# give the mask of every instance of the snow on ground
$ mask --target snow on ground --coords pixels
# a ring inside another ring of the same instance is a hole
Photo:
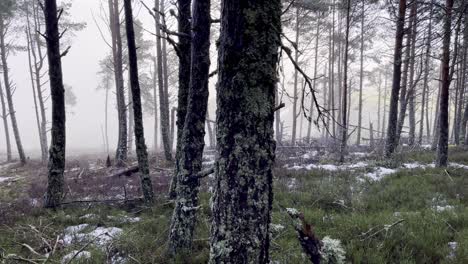
[[[369,163],[360,161],[356,163],[350,164],[334,165],[336,164],[295,164],[291,166],[287,164],[282,167],[288,170],[323,170],[331,172],[340,171],[359,169],[366,168],[370,167]],[[387,176],[395,173],[403,169],[419,169],[436,168],[434,163],[427,164],[423,164],[416,162],[412,163],[403,163],[401,167],[394,169],[383,167],[379,167],[369,168],[373,170],[365,174],[364,173],[364,177],[370,179],[374,181],[378,181]],[[457,163],[449,163],[449,167],[457,169],[461,169],[468,170],[468,165],[461,164]],[[295,182],[291,182],[288,186],[290,189],[294,187]]]
[[[73,251],[63,257],[61,261],[61,264],[70,263],[71,260],[76,261],[86,259],[90,259],[91,257],[91,252],[87,251],[83,251],[73,250]]]
[[[110,243],[114,238],[119,236],[123,231],[121,228],[113,227],[98,227],[91,231],[85,232],[91,226],[88,224],[81,224],[74,226],[70,226],[64,229],[64,233],[63,240],[64,245],[70,245],[76,242],[88,242],[92,241],[92,243],[100,247],[104,247]]]

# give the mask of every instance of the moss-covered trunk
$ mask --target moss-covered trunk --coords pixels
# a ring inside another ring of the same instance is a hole
[[[134,119],[134,130],[136,146],[136,150],[141,180],[141,186],[145,202],[148,203],[153,203],[153,192],[151,180],[149,174],[149,169],[147,149],[144,136],[143,118],[141,102],[141,94],[138,74],[137,51],[135,40],[135,36],[133,24],[133,20],[131,0],[124,0],[125,22],[128,48],[129,68],[129,72]]]
[[[66,130],[65,124],[66,118],[65,108],[64,89],[62,73],[61,55],[60,48],[60,39],[57,12],[57,5],[55,0],[44,0],[44,12],[45,16],[47,53],[48,57],[52,107],[52,117],[51,144],[49,153],[48,176],[48,183],[45,201],[45,207],[54,208],[60,205],[63,194],[63,188],[64,180],[63,176],[65,164]]]
[[[169,194],[170,198],[175,198],[175,192],[177,184],[176,178],[179,170],[179,164],[183,129],[187,110],[187,99],[189,90],[190,82],[191,49],[191,25],[190,21],[191,17],[191,0],[177,0],[178,10],[178,28],[179,34],[184,34],[179,37],[178,47],[179,51],[178,56],[179,60],[178,79],[179,83],[178,96],[177,127],[177,139],[174,176],[171,182]]]
[[[216,173],[215,192],[212,201],[213,214],[210,245],[210,263],[269,263],[269,224],[271,219],[272,193],[272,169],[275,157],[275,145],[273,128],[275,101],[275,88],[277,81],[278,48],[280,39],[281,23],[281,0],[224,0],[222,4],[221,31],[219,46],[219,78],[217,90],[217,147],[218,155],[215,167]]]
[[[210,62],[209,50],[210,48],[210,1],[204,0],[194,0],[193,8],[192,25],[193,32],[192,36],[190,85],[188,98],[187,113],[182,134],[179,157],[179,169],[177,177],[176,200],[176,205],[171,222],[169,246],[170,253],[174,253],[180,250],[186,250],[190,249],[195,225],[198,206],[199,177],[197,175],[200,171],[202,167],[202,158],[204,146],[205,130],[205,124],[208,100],[208,85]]]

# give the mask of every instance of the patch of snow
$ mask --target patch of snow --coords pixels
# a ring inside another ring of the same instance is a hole
[[[123,216],[108,216],[107,218],[112,220],[121,222],[122,223],[134,223],[142,221],[140,217],[130,217],[125,215]]]
[[[297,209],[293,208],[286,208],[287,213],[291,215],[292,216],[298,216],[300,213]]]
[[[96,245],[104,246],[108,244],[116,237],[117,237],[124,231],[120,228],[114,227],[107,227],[109,228],[102,227],[98,227],[93,231],[87,234],[87,239],[92,239],[96,240],[94,241]]]
[[[340,264],[345,263],[345,257],[346,253],[342,245],[340,240],[329,238],[331,237],[325,236],[322,240],[321,256],[323,263],[329,263]]]
[[[385,177],[386,176],[397,172],[397,170],[383,167],[377,167],[374,171],[366,174],[364,176],[374,181],[379,181]]]
[[[427,150],[432,148],[432,146],[428,144],[424,144],[426,145],[421,145],[422,150],[423,149],[426,149]]]
[[[17,177],[0,177],[0,183],[7,182],[17,179]]]
[[[314,157],[318,155],[318,152],[316,151],[312,151],[308,152],[301,156],[302,159],[312,159],[310,158]]]
[[[424,169],[428,166],[418,163],[419,162],[416,162],[412,163],[404,163],[403,166],[405,168],[411,169],[422,168]]]
[[[436,205],[434,208],[435,211],[437,212],[441,212],[450,211],[454,210],[454,206],[448,205],[442,206]]]
[[[290,189],[291,190],[296,188],[297,186],[297,182],[296,178],[291,178],[289,181],[288,186],[287,184],[288,189]]]
[[[368,166],[368,163],[362,162],[356,162],[358,163],[348,165],[347,168],[353,169],[360,168],[364,168]]]
[[[63,257],[61,261],[62,264],[68,263],[72,260],[86,259],[90,259],[91,257],[91,253],[88,251],[81,251],[73,250],[73,251]]]
[[[271,222],[270,226],[270,230],[274,232],[280,232],[286,228],[283,225],[279,224],[272,224]]]
[[[349,153],[354,156],[365,157],[370,156],[370,155],[369,153],[361,152],[352,152],[354,153]]]
[[[458,243],[456,242],[450,242],[449,241],[448,246],[450,250],[448,257],[450,259],[455,259],[456,255],[456,252],[458,247]]]
[[[460,169],[463,169],[468,170],[468,166],[463,164],[455,163],[449,163],[449,166],[452,167]]]
[[[94,214],[88,214],[84,215],[78,218],[81,219],[91,219],[96,218],[98,217]]]

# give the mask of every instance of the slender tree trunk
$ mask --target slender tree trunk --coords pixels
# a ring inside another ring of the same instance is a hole
[[[432,26],[432,22],[434,10],[433,4],[431,1],[430,10],[430,15],[428,25],[428,32],[426,38],[426,44],[424,68],[423,90],[422,94],[420,124],[418,144],[422,145],[424,130],[424,121],[425,109],[428,104],[428,100],[427,95],[429,88],[429,73],[430,69],[431,49]],[[429,127],[428,130],[429,132]]]
[[[198,192],[200,185],[200,179],[196,176],[201,170],[204,145],[205,131],[205,124],[208,101],[208,88],[210,61],[210,0],[194,0],[192,22],[193,33],[192,38],[191,72],[189,93],[187,111],[183,132],[179,164],[180,168],[177,178],[178,182],[176,191],[177,195],[176,203],[171,222],[169,242],[169,251],[173,254],[181,250],[189,250],[191,247],[196,220],[196,214],[198,210]]]
[[[116,153],[116,166],[124,166],[124,164],[127,159],[127,121],[126,110],[127,106],[125,103],[124,82],[123,75],[122,50],[122,41],[120,27],[120,17],[119,0],[109,0],[109,15],[112,39],[113,61],[116,89],[118,119],[118,141]]]
[[[153,60],[153,87],[153,94],[154,120],[154,152],[157,153],[158,151],[158,133],[159,129],[158,126],[159,122],[158,118],[158,114],[157,89],[157,66],[156,57],[154,57]]]
[[[155,12],[155,18],[156,36],[157,64],[158,81],[160,104],[160,115],[161,133],[164,150],[165,158],[168,161],[172,161],[172,152],[170,136],[170,130],[169,103],[167,100],[164,83],[162,41],[160,37],[162,33],[160,28],[161,22],[160,12]],[[160,11],[160,4],[159,0],[155,0],[155,8]]]
[[[212,148],[214,147],[215,137],[211,122],[210,116],[209,114],[209,110],[207,110],[206,117],[206,124],[208,132],[209,140],[209,147]]]
[[[361,136],[362,118],[362,114],[363,104],[362,100],[364,72],[364,35],[365,13],[365,4],[364,0],[362,0],[361,24],[360,45],[360,80],[359,93],[359,97],[358,108],[359,106],[358,115],[357,140],[356,143],[359,146],[361,143]]]
[[[38,132],[41,150],[42,163],[45,164],[47,160],[47,155],[48,154],[44,155],[44,149],[47,149],[47,146],[44,146],[43,134],[41,127],[41,118],[39,114],[38,99],[36,95],[36,89],[35,85],[36,83],[34,77],[35,76],[33,68],[32,53],[31,53],[34,48],[34,46],[31,38],[30,29],[29,7],[27,7],[27,11],[26,18],[27,18],[26,31],[25,30],[27,42],[28,62],[30,75],[32,91],[33,91],[33,96],[35,112],[36,120],[38,128]]]
[[[389,113],[389,117],[387,129],[387,137],[385,151],[385,156],[390,157],[394,153],[397,143],[397,132],[398,110],[398,97],[400,92],[400,88],[402,59],[402,53],[404,33],[405,17],[406,12],[407,4],[406,0],[399,0],[399,6],[398,17],[395,41],[394,59],[393,80],[392,88],[391,93]]]
[[[9,112],[8,115],[10,116],[11,124],[13,131],[17,148],[18,153],[21,164],[26,164],[26,156],[25,156],[18,127],[17,122],[16,116],[16,112],[14,108],[12,91],[10,82],[9,77],[9,70],[7,60],[7,49],[5,41],[6,32],[5,23],[4,19],[0,13],[0,51],[3,73],[5,88],[5,93],[8,105]]]
[[[458,106],[458,110],[456,124],[456,131],[460,137],[456,144],[464,143],[466,136],[466,125],[467,119],[465,119],[465,113],[463,113],[467,111],[467,107],[462,114],[464,106],[464,102],[466,101],[466,90],[465,86],[466,82],[466,78],[468,59],[468,3],[465,3],[464,8],[465,11],[464,16],[465,21],[463,35],[463,46],[461,68],[461,76],[459,77],[461,85],[461,95],[459,99]]]
[[[108,114],[109,96],[110,84],[108,78],[106,81],[105,104],[105,140],[106,150],[108,157],[110,154],[109,140],[108,125]]]
[[[321,14],[317,14],[317,23],[316,30],[315,49],[314,65],[313,86],[313,90],[317,90],[316,82],[317,77],[318,67],[318,47],[319,43],[320,25],[321,20],[320,15]],[[310,143],[311,138],[312,122],[312,111],[314,108],[314,100],[312,96],[311,95],[310,112],[310,119],[308,123],[307,138],[307,143]]]
[[[32,31],[29,27],[28,32],[31,42],[31,53],[34,64],[34,69],[36,86],[37,96],[40,111],[41,121],[41,135],[40,137],[42,141],[41,146],[42,146],[41,151],[42,162],[46,164],[48,157],[48,153],[47,120],[46,112],[43,93],[42,89],[43,85],[41,81],[41,70],[43,69],[45,57],[43,56],[42,47],[39,34],[38,32],[41,32],[41,27],[39,21],[39,11],[36,3],[32,0],[33,14],[33,21],[34,27]],[[37,53],[35,52],[37,47]]]
[[[62,73],[61,55],[60,48],[60,37],[58,19],[57,5],[55,0],[44,0],[44,13],[45,17],[47,53],[48,57],[52,105],[52,130],[51,145],[49,154],[48,175],[48,181],[47,190],[45,198],[45,208],[55,208],[59,206],[63,197],[63,191],[64,179],[63,175],[65,166],[66,128],[65,124],[66,118],[63,80]]]
[[[140,88],[138,72],[138,68],[137,49],[135,41],[135,36],[133,22],[133,18],[131,0],[124,0],[125,22],[128,48],[129,68],[129,75],[130,79],[133,111],[134,117],[134,129],[136,145],[136,149],[140,175],[141,185],[144,201],[149,204],[153,203],[154,197],[152,184],[149,172],[148,155],[144,135],[143,116],[142,112]]]
[[[134,143],[133,141],[134,137],[133,130],[134,132],[134,121],[133,104],[131,82],[131,78],[130,76],[131,74],[129,70],[128,90],[128,129],[127,136],[128,136],[127,143],[128,154],[132,155]]]
[[[386,128],[386,126],[385,126],[387,119],[386,115],[387,111],[387,95],[388,77],[387,72],[385,72],[384,74],[385,76],[384,87],[384,91],[383,110],[383,115],[381,133],[381,138],[385,138],[386,136],[386,132],[385,134]]]
[[[442,86],[440,99],[439,120],[439,136],[437,152],[436,165],[438,167],[447,167],[448,151],[448,129],[449,121],[448,117],[449,89],[451,81],[450,76],[450,45],[451,39],[452,11],[454,0],[446,0],[446,5],[445,10],[446,12],[444,20],[444,30],[442,54]]]
[[[175,198],[175,192],[178,182],[176,178],[179,173],[179,163],[183,130],[186,114],[187,112],[188,96],[190,84],[191,50],[191,38],[192,34],[191,29],[191,0],[177,0],[178,14],[177,20],[178,22],[178,33],[185,35],[179,37],[178,47],[179,51],[179,62],[178,77],[179,87],[178,91],[177,122],[177,139],[175,163],[174,176],[171,182],[169,193],[169,198]]]
[[[280,145],[282,144],[281,124],[281,109],[278,109],[275,113],[275,129],[276,143]],[[275,100],[275,105],[277,105],[277,107],[280,103],[280,94],[279,89],[280,91],[279,82],[276,86],[276,88],[275,95],[276,93]]]
[[[170,125],[171,123],[170,132],[170,136],[171,148],[172,150],[174,140],[175,126],[176,126],[175,122],[177,109],[178,108],[174,107],[171,110],[171,120]]]
[[[38,108],[36,93],[34,81],[34,77],[33,73],[32,66],[30,47],[29,35],[27,34],[26,33],[27,39],[28,61],[30,76],[33,94],[34,107],[35,111],[36,121],[38,129],[38,133],[40,142],[41,149],[43,148],[42,143],[43,143],[42,139],[40,123],[40,120]]]
[[[331,107],[329,110],[331,111],[332,121],[332,131],[333,139],[337,138],[336,137],[336,125],[337,121],[335,117],[335,83],[335,45],[336,40],[335,29],[335,8],[336,10],[335,4],[335,0],[333,0],[332,7],[332,14],[333,12],[332,19],[332,39],[330,48],[331,52],[331,70],[329,74],[331,76],[330,81],[331,81],[330,88],[330,103]]]
[[[347,3],[346,26],[345,41],[344,59],[343,66],[343,78],[342,101],[342,122],[341,133],[342,133],[341,137],[340,158],[340,162],[344,162],[345,155],[347,146],[348,132],[347,126],[348,126],[347,118],[348,90],[348,66],[349,44],[350,26],[351,0],[348,0]]]
[[[299,70],[295,69],[294,74],[294,82],[293,103],[292,120],[292,124],[291,145],[295,146],[296,142],[297,119],[298,115],[297,111],[298,91],[298,71]],[[296,43],[295,52],[295,60],[298,64],[299,62],[299,44],[300,38],[299,25],[300,21],[299,14],[299,7],[297,7],[296,10],[295,32],[295,45]]]
[[[436,107],[434,116],[433,131],[433,138],[431,146],[431,150],[435,150],[434,151],[438,148],[437,147],[439,136],[439,119],[440,99],[442,86],[442,82],[440,81],[439,81],[438,92],[436,103]],[[442,67],[440,67],[440,69],[439,80],[442,78]]]
[[[412,37],[410,65],[409,89],[408,90],[408,102],[409,108],[408,106],[409,128],[409,140],[408,144],[413,147],[415,140],[416,123],[415,118],[415,91],[416,87],[415,75],[416,53],[416,38],[418,33],[417,31],[418,25],[417,12],[418,8],[417,6],[417,2],[415,2],[413,8],[415,13],[411,37]]]
[[[407,80],[412,78],[410,76],[414,73],[414,69],[412,65],[414,64],[413,56],[414,42],[415,36],[414,25],[416,24],[417,8],[416,2],[411,3],[411,9],[409,21],[408,32],[406,41],[405,56],[405,62],[401,84],[400,103],[400,109],[397,126],[396,145],[397,147],[400,142],[401,136],[403,129],[407,112],[407,108],[409,99],[411,93],[412,85],[411,81]]]
[[[9,131],[8,118],[8,114],[6,108],[6,104],[4,98],[3,88],[0,81],[0,100],[2,107],[2,117],[4,126],[5,136],[6,145],[7,157],[7,162],[11,162],[12,160],[11,145]]]
[[[378,138],[380,133],[381,133],[381,126],[380,128],[381,120],[381,106],[382,88],[382,76],[381,78],[382,73],[383,72],[379,71],[378,84],[378,103],[377,124],[377,134]],[[385,102],[384,103],[385,105]]]
[[[219,50],[219,76],[217,97],[218,107],[217,123],[219,131],[218,135],[215,190],[212,204],[211,246],[209,263],[253,263],[264,264],[269,263],[270,235],[269,226],[271,220],[272,196],[272,168],[275,157],[275,147],[273,126],[275,102],[275,88],[277,80],[278,51],[280,40],[281,16],[281,0],[225,0],[222,2],[221,31]]]

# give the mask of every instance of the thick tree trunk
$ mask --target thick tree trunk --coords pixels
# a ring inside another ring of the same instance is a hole
[[[176,203],[171,222],[169,242],[169,251],[173,254],[181,250],[189,250],[191,247],[196,220],[196,214],[198,210],[198,195],[200,184],[200,180],[198,174],[202,168],[202,159],[204,146],[205,130],[205,124],[208,102],[209,92],[208,88],[210,61],[210,0],[194,0],[192,22],[193,33],[192,38],[191,72],[189,93],[187,111],[183,132],[179,164],[179,174],[177,177],[178,182],[176,192],[177,196]]]
[[[136,146],[136,150],[139,168],[142,192],[143,193],[144,201],[149,204],[153,202],[154,197],[151,179],[149,173],[149,169],[147,149],[145,142],[144,133],[143,118],[141,102],[141,96],[138,72],[137,49],[135,41],[135,36],[133,22],[133,18],[131,0],[124,0],[125,22],[128,48],[129,68],[129,75],[130,79],[133,111],[134,117],[134,130]]]
[[[270,244],[269,225],[271,221],[272,193],[272,169],[275,157],[275,146],[273,126],[275,103],[275,88],[277,81],[278,50],[280,41],[281,21],[281,0],[224,0],[222,4],[221,31],[219,50],[219,78],[217,91],[218,113],[217,117],[218,135],[215,191],[212,204],[213,212],[211,235],[210,263],[255,263],[264,264],[269,263],[269,252]]]
[[[444,30],[442,54],[442,86],[440,99],[439,120],[439,135],[437,152],[436,163],[436,167],[446,167],[448,158],[448,130],[449,120],[448,118],[449,89],[451,81],[450,76],[450,45],[451,39],[452,11],[454,0],[446,0],[445,14],[444,23]]]
[[[21,141],[21,139],[17,123],[16,114],[14,107],[13,101],[13,97],[11,85],[9,78],[9,70],[7,60],[7,47],[5,41],[6,32],[5,23],[4,19],[0,13],[0,51],[2,66],[5,89],[5,93],[8,105],[8,110],[9,110],[8,114],[10,117],[11,123],[19,157],[21,164],[26,164],[26,158]]]
[[[179,38],[178,46],[179,52],[179,58],[178,81],[179,85],[178,89],[177,124],[177,137],[175,163],[174,176],[171,182],[169,193],[169,198],[175,198],[175,192],[177,185],[177,177],[179,170],[179,160],[181,148],[182,136],[186,114],[187,113],[188,95],[190,84],[191,51],[191,21],[190,23],[191,15],[191,0],[177,0],[178,11],[178,15],[177,19],[178,23],[178,30],[179,34],[183,34]]]
[[[348,124],[347,120],[348,94],[348,66],[349,44],[350,27],[351,5],[351,0],[348,0],[347,3],[346,20],[345,47],[344,51],[343,72],[343,78],[342,101],[342,120],[341,135],[340,158],[340,162],[344,162],[346,152],[348,135]]]
[[[402,53],[404,33],[405,17],[406,12],[407,4],[406,0],[399,0],[399,6],[397,26],[395,41],[394,59],[393,80],[390,102],[389,114],[387,130],[387,136],[385,150],[385,156],[390,157],[393,153],[396,147],[397,143],[397,132],[398,110],[398,99],[400,91],[400,87],[402,62]]]
[[[172,161],[172,152],[170,136],[170,130],[169,103],[167,100],[164,83],[163,62],[162,45],[161,34],[162,34],[160,26],[161,25],[160,4],[160,0],[155,0],[155,9],[159,10],[155,14],[155,21],[156,35],[157,64],[158,82],[160,105],[160,115],[161,133],[164,150],[165,159],[168,161]]]
[[[46,30],[46,39],[49,68],[49,73],[52,104],[52,132],[51,143],[49,155],[48,174],[48,181],[47,190],[45,198],[45,207],[50,208],[55,208],[59,206],[63,197],[64,174],[65,160],[66,134],[66,128],[65,124],[66,118],[64,92],[60,46],[60,38],[58,20],[57,4],[55,0],[44,0],[44,10]]]
[[[125,103],[124,80],[123,75],[122,50],[122,42],[120,24],[120,12],[118,0],[109,0],[109,14],[112,42],[113,64],[116,89],[118,120],[118,142],[116,152],[116,166],[124,166],[124,164],[127,159],[127,121],[126,110],[127,106]]]

